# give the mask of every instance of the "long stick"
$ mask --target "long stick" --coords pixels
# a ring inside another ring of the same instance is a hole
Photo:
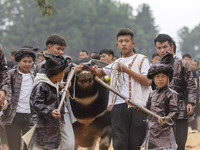
[[[95,80],[101,84],[106,88],[110,90],[111,91],[116,94],[123,99],[126,100],[128,97],[125,96],[120,93],[110,86],[104,82],[97,76],[95,76]],[[128,100],[128,103],[132,106],[134,106],[138,108],[143,111],[149,115],[151,115],[158,119],[160,116],[145,108],[141,106],[134,102],[133,103],[134,99],[133,101]]]
[[[62,95],[61,100],[59,104],[58,109],[60,112],[61,106],[62,106],[65,99],[66,94],[66,90],[65,92],[66,89],[67,90],[72,79],[75,73],[75,67],[72,67],[71,70],[68,75],[67,79],[67,83],[66,84],[65,89],[63,92]]]

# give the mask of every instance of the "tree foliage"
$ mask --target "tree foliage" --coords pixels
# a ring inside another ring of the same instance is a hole
[[[195,59],[199,60],[200,62],[200,52],[199,54],[200,50],[200,24],[199,24],[190,31],[189,28],[185,27],[181,28],[178,32],[179,37],[180,41],[179,46],[180,44],[180,50],[182,54],[188,53],[191,54],[192,58]]]
[[[135,23],[137,24],[138,28],[136,31],[136,45],[139,51],[140,51],[145,54],[150,58],[151,58],[152,54],[156,52],[155,50],[155,46],[154,45],[153,40],[156,36],[158,34],[158,30],[156,25],[155,24],[154,19],[152,15],[152,13],[149,6],[147,4],[144,4],[140,5],[137,11],[139,12],[135,18]]]
[[[123,4],[110,0],[69,0],[49,1],[51,0],[37,0],[33,1],[29,0],[15,0],[17,1],[2,0],[1,3],[0,16],[2,16],[0,30],[0,40],[6,51],[7,55],[13,50],[17,50],[24,45],[31,45],[35,47],[39,47],[42,51],[45,47],[45,41],[50,34],[59,34],[66,38],[68,45],[64,53],[73,57],[71,58],[77,58],[80,50],[88,48],[89,52],[95,51],[99,51],[104,48],[113,48],[115,52],[119,57],[120,53],[116,46],[116,33],[121,28],[129,28],[135,31],[136,48],[139,52],[149,56],[151,51],[149,51],[155,47],[151,47],[150,41],[155,36],[157,30],[155,29],[154,20],[149,9],[149,5],[145,5],[144,8],[139,11],[138,16],[133,16],[133,9],[127,4]],[[51,13],[52,17],[46,16],[47,15],[42,16],[38,7],[42,8],[42,13],[48,5],[50,5],[49,9],[52,9]],[[151,27],[141,26],[148,23]],[[140,21],[141,18],[144,21]]]

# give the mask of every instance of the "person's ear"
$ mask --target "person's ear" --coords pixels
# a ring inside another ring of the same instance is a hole
[[[50,43],[48,46],[47,44],[47,49],[48,51],[51,47]]]
[[[132,42],[132,48],[135,44],[135,41]]]
[[[116,44],[118,47],[118,42]]]

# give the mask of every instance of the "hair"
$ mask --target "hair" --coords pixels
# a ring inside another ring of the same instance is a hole
[[[198,63],[197,64],[199,67],[199,61],[195,59],[191,61]]]
[[[94,51],[90,54],[94,53],[95,55],[99,53],[96,51]]]
[[[153,53],[152,58],[152,59],[157,56],[159,56],[159,54],[157,53]]]
[[[156,38],[155,37],[154,42],[155,46],[157,42],[161,42],[160,43],[168,41],[168,42],[170,45],[171,47],[173,44],[174,48],[173,51],[174,49],[174,53],[176,53],[176,43],[175,42],[169,35],[165,34],[158,34]]]
[[[134,36],[134,33],[131,29],[125,28],[121,29],[120,29],[117,34],[117,40],[119,36],[126,35],[130,35],[133,40]]]
[[[89,54],[87,50],[82,50],[79,52],[84,52],[88,55]]]
[[[16,56],[15,55],[17,51],[13,51],[9,54],[12,56]]]
[[[114,51],[111,49],[103,48],[105,49],[103,49],[99,52],[99,56],[100,55],[104,53],[110,55],[112,55],[114,58]]]
[[[176,53],[176,44],[174,40],[173,39],[172,43],[174,46],[174,53]]]
[[[187,53],[182,56],[183,60],[186,56],[187,57],[191,59],[192,58],[190,54],[188,53]]]
[[[100,56],[97,54],[93,55],[91,58],[93,59],[100,60]]]
[[[51,45],[55,45],[56,44],[61,46],[65,46],[66,48],[67,45],[65,40],[64,37],[63,37],[59,35],[51,35],[47,38],[46,42],[46,46]]]

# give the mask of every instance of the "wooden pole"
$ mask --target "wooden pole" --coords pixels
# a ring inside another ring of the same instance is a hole
[[[128,101],[129,105],[133,106],[138,108],[144,112],[148,115],[154,116],[154,117],[158,119],[160,116],[151,111],[147,109],[142,106],[141,106],[134,102],[134,100],[131,101],[130,98]],[[104,82],[97,76],[96,75],[94,79],[101,84],[106,88],[113,92],[113,93],[118,95],[120,97],[125,100],[129,98],[125,96],[120,93],[110,86]]]
[[[75,73],[75,67],[72,67],[71,70],[68,75],[66,84],[65,89],[63,92],[62,95],[61,100],[59,104],[58,108],[59,112],[61,108],[65,99],[66,95],[66,91],[65,90],[67,90],[69,87],[71,81]]]

